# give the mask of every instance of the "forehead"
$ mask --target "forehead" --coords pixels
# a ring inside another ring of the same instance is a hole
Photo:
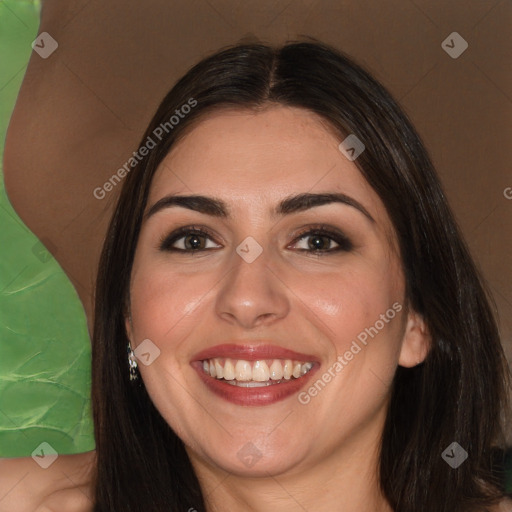
[[[342,138],[336,134],[331,126],[317,114],[304,109],[282,106],[273,106],[261,111],[235,110],[224,110],[211,113],[203,118],[175,145],[160,165],[153,179],[148,205],[169,194],[206,194],[222,198],[236,209],[243,210],[248,203],[271,207],[283,197],[294,193],[339,192],[352,196],[359,201],[377,218],[386,215],[382,202],[366,181],[354,163],[345,158],[338,148]]]

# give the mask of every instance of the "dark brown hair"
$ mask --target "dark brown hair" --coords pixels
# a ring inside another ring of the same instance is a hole
[[[405,277],[407,303],[424,318],[432,337],[432,346],[424,363],[411,369],[398,368],[392,386],[392,396],[382,437],[379,472],[381,489],[396,512],[451,512],[481,510],[502,495],[491,475],[492,446],[503,441],[500,413],[507,407],[508,369],[487,294],[451,212],[425,148],[409,120],[382,85],[341,52],[318,42],[296,42],[277,47],[255,43],[229,47],[197,63],[171,90],[160,105],[143,136],[141,145],[182,106],[192,99],[198,103],[157,144],[127,176],[105,240],[97,280],[93,351],[92,397],[97,448],[96,511],[151,512],[161,511],[206,510],[200,487],[182,442],[156,410],[143,385],[130,383],[124,317],[132,264],[148,193],[156,169],[179,138],[184,136],[206,113],[226,107],[255,110],[273,104],[304,108],[321,116],[342,138],[353,133],[364,143],[366,149],[355,162],[364,177],[383,201],[397,234]],[[467,460],[455,470],[440,455],[455,440],[470,454]]]

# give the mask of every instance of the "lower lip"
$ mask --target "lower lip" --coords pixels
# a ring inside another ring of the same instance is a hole
[[[196,361],[191,364],[211,392],[228,401],[237,405],[250,406],[256,406],[269,405],[285,399],[299,391],[309,380],[319,367],[316,363],[305,375],[295,379],[286,380],[279,384],[275,384],[259,387],[240,387],[212,377],[205,373],[201,361]]]

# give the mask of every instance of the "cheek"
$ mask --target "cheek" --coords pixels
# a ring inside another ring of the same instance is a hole
[[[297,276],[293,285],[294,292],[306,309],[310,309],[312,318],[317,318],[324,326],[325,333],[332,341],[337,353],[342,353],[349,349],[353,341],[358,337],[364,341],[365,337],[371,340],[376,328],[379,337],[389,338],[387,346],[393,355],[400,341],[401,323],[399,311],[403,298],[403,277],[392,259],[381,258],[339,268],[336,272],[317,275],[308,280]]]
[[[320,371],[317,378],[300,396],[301,404],[310,404],[318,416],[326,418],[326,430],[338,428],[339,422],[350,412],[350,423],[359,425],[378,414],[386,401],[397,367],[403,327],[403,303],[401,273],[391,264],[379,263],[351,267],[350,271],[334,274],[313,280],[296,290],[299,300],[311,307],[316,324],[320,326],[330,341],[330,348],[327,362]]]
[[[135,269],[132,275],[131,294],[131,310],[135,335],[137,340],[146,338],[161,340],[172,338],[169,332],[187,316],[193,313],[212,286],[204,276],[180,275],[160,269],[156,266],[151,267],[147,266]]]

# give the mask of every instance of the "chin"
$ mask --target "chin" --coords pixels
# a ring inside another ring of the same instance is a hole
[[[229,454],[223,453],[218,453],[208,454],[209,463],[214,466],[231,474],[242,477],[252,477],[256,478],[260,477],[277,476],[291,472],[299,465],[301,461],[300,455],[294,450],[294,458],[289,458],[290,449],[273,452],[271,455],[265,455],[255,444],[248,442],[237,451]]]

